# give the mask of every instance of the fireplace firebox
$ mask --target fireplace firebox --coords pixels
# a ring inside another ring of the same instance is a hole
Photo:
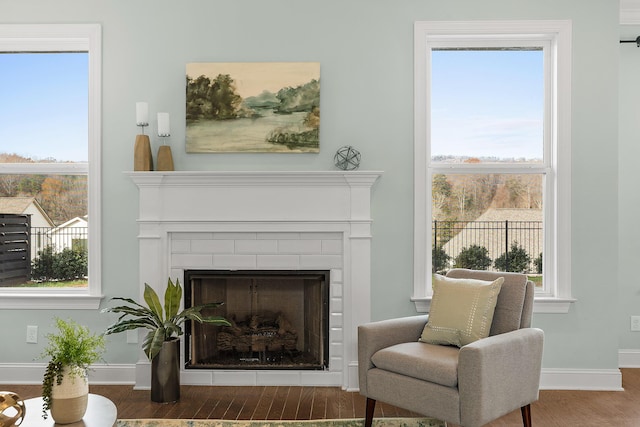
[[[221,315],[231,322],[232,326],[219,326],[187,322],[185,329],[185,368],[190,369],[303,369],[320,370],[328,368],[329,346],[329,270],[269,270],[265,271],[247,270],[185,270],[185,308],[212,302],[223,302],[222,306],[202,313],[206,315]]]

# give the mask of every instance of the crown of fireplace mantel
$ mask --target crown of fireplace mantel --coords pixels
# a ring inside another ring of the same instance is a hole
[[[169,172],[124,172],[139,188],[138,238],[139,248],[139,284],[148,283],[160,293],[167,277],[183,277],[186,270],[240,269],[245,270],[302,270],[309,269],[330,271],[329,369],[321,370],[255,370],[181,370],[181,378],[185,384],[237,385],[332,385],[355,391],[358,387],[357,344],[357,326],[370,320],[371,252],[371,188],[383,172],[370,171],[173,171]],[[136,369],[136,388],[148,388],[150,382],[147,358],[141,353]]]
[[[150,185],[156,185],[163,183],[174,185],[191,185],[199,183],[213,185],[266,185],[289,184],[293,182],[309,185],[315,184],[326,185],[372,185],[383,173],[379,171],[167,171],[137,172],[130,171],[125,173],[139,186]]]

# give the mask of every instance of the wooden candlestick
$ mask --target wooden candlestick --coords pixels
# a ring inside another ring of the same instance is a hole
[[[147,135],[141,134],[136,136],[135,144],[134,149],[134,171],[153,171],[153,162],[149,136]]]
[[[170,145],[161,145],[158,150],[157,163],[157,171],[174,171],[174,166],[171,149]]]

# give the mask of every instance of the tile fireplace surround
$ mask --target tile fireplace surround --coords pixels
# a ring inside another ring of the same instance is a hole
[[[370,320],[371,189],[382,172],[363,171],[287,172],[181,171],[177,172],[126,172],[139,189],[139,279],[141,296],[143,283],[149,283],[159,292],[164,292],[167,276],[183,280],[185,270],[287,270],[330,270],[329,345],[329,368],[325,370],[225,370],[181,369],[182,384],[203,385],[308,385],[339,386],[347,390],[358,390],[357,361],[357,326]],[[136,367],[136,388],[144,389],[150,386],[149,363],[142,352]]]

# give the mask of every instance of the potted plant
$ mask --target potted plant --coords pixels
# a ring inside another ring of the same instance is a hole
[[[41,356],[43,358],[48,357],[49,361],[45,370],[42,389],[43,407],[43,418],[48,418],[47,410],[51,410],[51,415],[56,423],[65,424],[80,421],[85,414],[88,400],[88,389],[87,370],[89,366],[99,360],[105,350],[105,337],[91,332],[87,327],[80,325],[72,320],[66,321],[55,317],[55,322],[58,332],[45,335],[48,342]]]
[[[219,307],[222,303],[210,303],[192,307],[179,311],[182,298],[182,288],[177,278],[175,285],[169,277],[164,296],[164,309],[156,292],[146,282],[143,295],[146,305],[145,306],[129,298],[116,297],[111,299],[124,301],[129,304],[106,308],[101,311],[122,314],[115,323],[107,328],[106,335],[141,328],[149,329],[142,343],[142,347],[148,358],[152,363],[151,394],[151,400],[155,402],[168,402],[178,400],[180,395],[179,368],[179,336],[183,334],[183,325],[186,319],[209,324],[231,326],[227,320],[219,316],[204,317],[201,310]]]

